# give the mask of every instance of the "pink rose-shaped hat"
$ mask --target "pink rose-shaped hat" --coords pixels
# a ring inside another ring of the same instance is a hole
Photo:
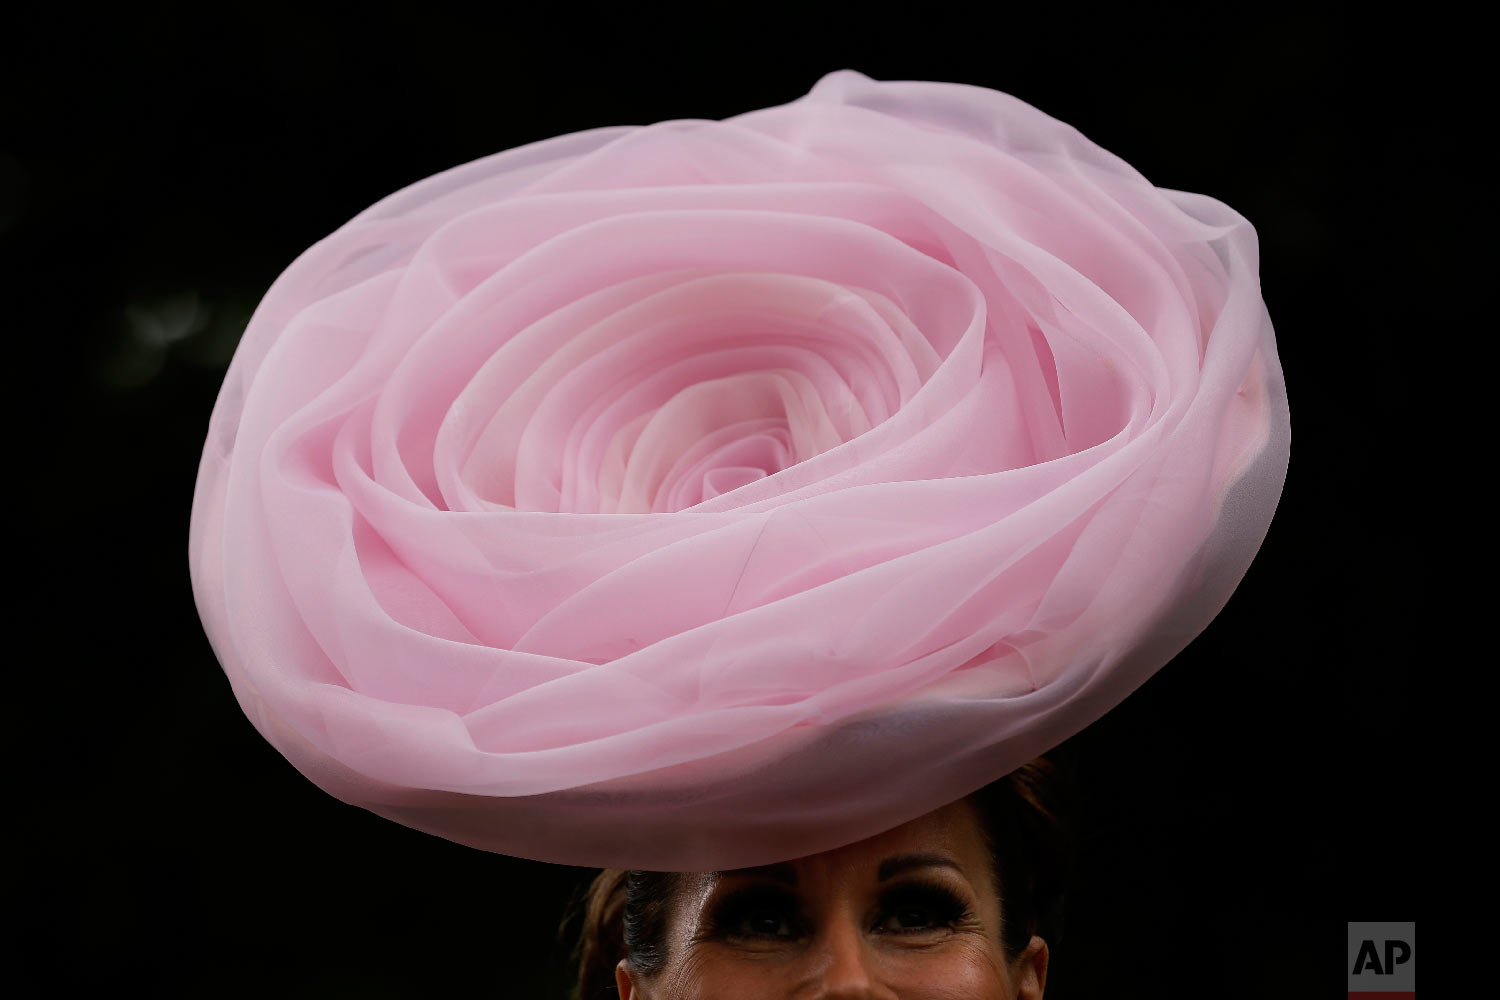
[[[1071,736],[1115,705],[1205,628],[1244,574],[1271,521],[1289,461],[1289,420],[1283,377],[1259,284],[1256,233],[1242,216],[1211,198],[1161,189],[1069,127],[1007,95],[967,85],[875,81],[847,69],[826,76],[801,100],[729,119],[596,129],[516,148],[439,174],[384,199],[305,252],[272,286],[244,333],[212,415],[194,497],[189,553],[195,596],[208,636],[250,721],[304,774],[334,796],[416,828],[491,851],[564,864],[693,870],[738,867],[804,855],[866,837],[957,799]]]

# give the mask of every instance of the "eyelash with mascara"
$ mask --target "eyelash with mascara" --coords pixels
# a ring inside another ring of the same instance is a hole
[[[709,923],[712,936],[730,939],[766,940],[795,940],[806,935],[809,922],[795,893],[773,886],[751,886],[728,893],[711,911]],[[891,886],[880,895],[879,918],[873,930],[878,933],[901,935],[929,934],[936,930],[948,929],[972,919],[972,911],[968,904],[951,889],[938,883],[913,880]],[[921,911],[927,923],[914,927],[881,928],[891,917],[897,917],[903,909]],[[748,923],[758,917],[777,921],[776,929],[751,930]]]

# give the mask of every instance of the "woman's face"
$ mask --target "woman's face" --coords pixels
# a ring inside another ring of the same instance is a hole
[[[622,1000],[1035,1000],[1042,996],[1048,958],[1046,945],[1036,937],[1014,962],[1007,962],[1001,943],[1001,904],[978,819],[967,802],[960,801],[895,829],[852,845],[777,866],[685,875],[668,925],[666,965],[651,977],[636,976],[625,961],[615,971]]]

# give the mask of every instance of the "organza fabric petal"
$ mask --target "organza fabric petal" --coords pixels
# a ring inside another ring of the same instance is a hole
[[[974,790],[1087,726],[1179,651],[1222,608],[1265,535],[1285,479],[1290,433],[1284,382],[1259,284],[1256,234],[1243,217],[1211,198],[1159,189],[1071,128],[1002,93],[957,84],[876,81],[849,70],[828,74],[801,100],[729,119],[589,130],[510,150],[429,178],[383,200],[307,251],[273,285],[244,333],[211,419],[193,506],[189,557],[196,600],[211,643],[251,723],[302,772],[333,795],[411,826],[483,849],[556,863],[689,870],[737,867],[814,853],[894,826]]]

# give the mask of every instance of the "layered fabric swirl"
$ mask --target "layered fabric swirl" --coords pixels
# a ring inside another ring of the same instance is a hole
[[[241,339],[210,421],[192,509],[190,564],[196,602],[214,650],[250,722],[301,772],[337,798],[475,848],[557,863],[680,870],[724,869],[796,857],[870,836],[958,798],[1060,742],[1104,714],[1185,646],[1226,603],[1266,534],[1286,475],[1290,427],[1283,377],[1259,283],[1256,233],[1241,215],[1209,197],[1160,189],[1072,128],[1001,92],[941,82],[879,82],[845,69],[791,103],[730,118],[593,129],[509,150],[418,182],[370,208],[301,255],[269,290]]]

